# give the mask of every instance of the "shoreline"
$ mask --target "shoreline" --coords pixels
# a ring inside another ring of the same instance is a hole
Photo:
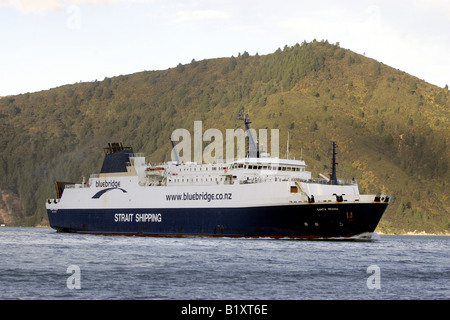
[[[387,233],[380,231],[375,230],[375,233],[382,236],[450,236],[450,232],[434,233],[428,233],[424,231],[416,231],[418,230],[404,232],[400,233]],[[4,225],[6,226],[1,226],[0,228],[15,228],[13,227],[22,228],[52,228],[49,226],[44,225],[28,226],[8,226]]]
[[[425,231],[421,231],[413,230],[415,231],[411,231],[399,233],[386,233],[379,231],[374,231],[380,235],[384,235],[395,236],[397,235],[402,236],[450,236],[450,233],[446,232],[438,233],[426,233]]]

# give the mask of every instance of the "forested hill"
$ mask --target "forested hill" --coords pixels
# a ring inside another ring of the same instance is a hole
[[[203,129],[216,128],[223,131],[243,126],[236,118],[241,111],[249,112],[254,129],[279,129],[281,146],[285,145],[289,131],[291,157],[300,158],[301,153],[313,175],[330,173],[330,141],[338,142],[338,178],[357,178],[362,192],[386,192],[393,195],[394,199],[379,226],[381,232],[397,233],[416,230],[431,233],[448,233],[450,228],[449,213],[449,114],[450,98],[448,87],[440,88],[374,60],[323,41],[281,48],[272,54],[251,56],[246,52],[235,57],[195,61],[163,71],[147,71],[91,82],[68,85],[44,91],[0,98],[0,222],[9,225],[46,225],[45,199],[55,197],[54,180],[80,182],[100,170],[103,159],[103,148],[110,142],[120,141],[147,155],[147,162],[170,160],[170,135],[176,128],[184,128],[193,133],[194,120],[203,120]],[[279,155],[284,156],[282,146]]]

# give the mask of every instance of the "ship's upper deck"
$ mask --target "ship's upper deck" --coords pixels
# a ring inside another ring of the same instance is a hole
[[[145,180],[140,179],[141,183],[148,185],[190,185],[195,184],[199,185],[218,184],[251,183],[258,183],[270,181],[306,180],[311,178],[311,173],[305,170],[306,166],[305,162],[301,160],[284,159],[264,157],[265,158],[255,158],[247,157],[228,163],[198,164],[194,162],[190,162],[179,164],[176,162],[169,162],[159,165],[148,166],[145,170]]]

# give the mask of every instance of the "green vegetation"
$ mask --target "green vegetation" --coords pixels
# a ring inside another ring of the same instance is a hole
[[[79,83],[39,92],[0,98],[0,213],[18,225],[44,225],[48,223],[45,210],[45,199],[55,196],[53,180],[78,182],[101,169],[102,149],[108,142],[120,141],[147,155],[148,162],[160,162],[170,159],[169,135],[177,128],[186,128],[192,132],[194,120],[203,120],[203,129],[217,128],[223,131],[243,125],[236,120],[239,112],[250,111],[253,128],[279,128],[281,145],[290,133],[290,155],[299,158],[301,153],[314,174],[330,172],[330,140],[338,141],[338,177],[358,178],[362,192],[387,192],[395,197],[380,225],[379,231],[394,233],[410,231],[449,232],[449,185],[448,150],[450,97],[448,88],[439,88],[381,63],[324,41],[313,41],[279,49],[271,55],[251,56],[246,52],[235,57],[197,61],[162,71],[147,71],[86,83]]]

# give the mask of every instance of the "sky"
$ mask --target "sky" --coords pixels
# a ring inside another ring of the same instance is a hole
[[[72,83],[93,81],[143,71],[167,69],[196,60],[235,56],[246,51],[251,55],[272,53],[286,45],[291,46],[304,41],[324,40],[374,59],[440,87],[450,84],[450,0],[229,0],[225,1],[197,0],[0,0],[0,96],[4,96],[44,90]]]

